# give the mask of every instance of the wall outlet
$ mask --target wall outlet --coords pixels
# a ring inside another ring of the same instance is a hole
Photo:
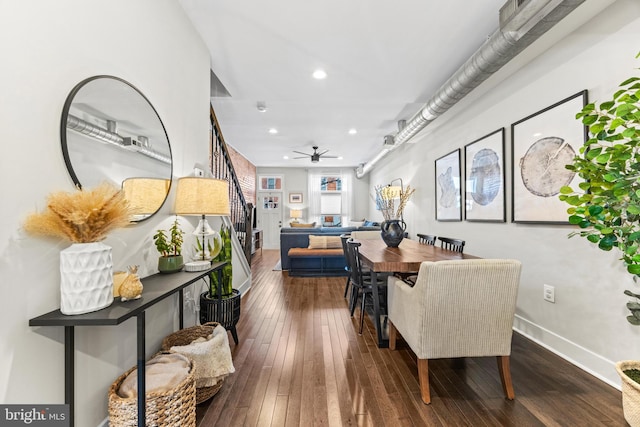
[[[545,284],[543,286],[543,296],[544,300],[553,303],[555,303],[555,287]]]

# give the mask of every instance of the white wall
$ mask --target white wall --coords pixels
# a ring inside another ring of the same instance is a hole
[[[265,167],[257,167],[257,180],[262,175],[279,175],[283,177],[284,216],[283,220],[283,224],[288,224],[289,220],[289,209],[303,209],[303,217],[300,222],[309,221],[308,176],[308,168],[287,168]],[[356,178],[354,168],[328,168],[326,173],[349,173],[352,177],[353,203],[351,218],[355,221],[367,217],[369,195],[368,176],[361,179]],[[289,193],[303,193],[303,204],[289,204]],[[259,193],[259,180],[256,191]],[[258,228],[262,228],[259,223]],[[257,220],[260,221],[259,215]],[[260,211],[258,208],[258,216]]]
[[[483,257],[512,257],[523,261],[523,272],[518,301],[516,328],[611,384],[620,384],[613,366],[616,360],[640,358],[640,329],[627,324],[624,290],[635,286],[615,253],[604,253],[581,238],[567,239],[572,227],[507,223],[435,222],[434,179],[434,160],[501,127],[506,127],[507,191],[507,221],[511,221],[511,141],[510,124],[584,89],[588,89],[590,101],[607,99],[625,77],[638,74],[639,61],[634,58],[640,47],[640,3],[636,0],[618,0],[589,21],[554,44],[545,36],[447,113],[435,121],[419,134],[415,144],[404,144],[385,159],[382,165],[372,170],[370,184],[385,183],[399,175],[418,190],[404,212],[410,234],[425,233],[466,239],[465,252]],[[556,304],[543,301],[543,283],[555,286]],[[552,33],[565,31],[563,22]]]
[[[59,307],[59,251],[69,244],[25,235],[21,230],[21,222],[30,211],[43,207],[46,195],[58,190],[73,190],[73,183],[66,170],[60,147],[60,118],[64,102],[70,90],[80,81],[90,76],[105,74],[120,77],[137,87],[155,107],[166,128],[173,152],[173,176],[189,175],[195,162],[205,162],[208,157],[209,70],[210,64],[207,50],[177,2],[172,0],[114,0],[107,2],[89,2],[77,0],[3,0],[0,4],[0,50],[3,64],[0,68],[0,140],[4,151],[0,159],[0,174],[2,185],[2,222],[0,228],[0,373],[0,403],[64,403],[63,327],[30,328],[27,320]],[[76,329],[76,426],[95,426],[107,416],[107,388],[120,374],[135,364],[135,319],[115,327],[89,327]],[[122,269],[131,264],[139,264],[142,277],[155,272],[158,256],[151,238],[155,230],[170,225],[175,186],[161,212],[145,222],[112,233],[104,242],[113,247],[114,268]],[[147,356],[157,351],[161,339],[177,325],[177,298],[172,298],[147,311]],[[197,218],[184,218],[185,231],[191,230]]]

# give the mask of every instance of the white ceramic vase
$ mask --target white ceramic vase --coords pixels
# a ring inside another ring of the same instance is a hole
[[[75,243],[60,252],[61,292],[61,312],[66,315],[76,315],[99,310],[108,306],[113,302],[113,279],[112,248],[100,242],[92,243]]]

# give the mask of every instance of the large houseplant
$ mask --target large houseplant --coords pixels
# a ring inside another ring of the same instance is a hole
[[[580,191],[567,186],[562,188],[560,198],[571,206],[568,210],[569,222],[578,226],[581,230],[570,234],[583,237],[605,251],[617,249],[628,272],[638,278],[640,273],[640,77],[631,77],[620,84],[620,88],[611,99],[600,104],[590,103],[576,116],[589,129],[589,138],[580,149],[580,154],[566,167],[585,180],[579,184]],[[629,378],[640,369],[640,362],[634,361],[618,362],[616,368],[622,379],[623,403],[625,417],[631,426],[640,424],[640,401],[640,385]],[[633,325],[640,325],[640,294],[625,289],[624,294],[634,299],[626,304],[630,313],[626,320]]]
[[[153,237],[157,249],[160,254],[158,265],[158,270],[162,273],[170,273],[180,271],[184,265],[182,253],[183,237],[184,232],[180,229],[177,216],[169,229],[169,233],[168,237],[165,230],[157,230],[157,233]]]

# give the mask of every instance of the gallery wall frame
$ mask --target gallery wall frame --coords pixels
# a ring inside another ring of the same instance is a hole
[[[461,198],[461,150],[457,149],[435,160],[435,189],[436,221],[462,221]]]
[[[565,185],[576,186],[580,179],[574,172],[568,170],[564,167],[570,163],[586,140],[588,130],[575,116],[587,104],[588,91],[583,90],[520,120],[511,125],[512,153],[512,223],[524,223],[569,224],[565,203],[559,200],[558,195],[561,187]]]
[[[289,193],[289,203],[302,203],[303,201],[303,194],[301,193]]]
[[[260,175],[258,179],[259,190],[263,191],[267,191],[272,190],[280,191],[284,188],[283,177],[280,175]]]
[[[465,220],[469,221],[490,222],[506,222],[505,175],[505,161],[504,157],[505,147],[505,131],[503,127],[464,146],[465,167],[464,192]]]

